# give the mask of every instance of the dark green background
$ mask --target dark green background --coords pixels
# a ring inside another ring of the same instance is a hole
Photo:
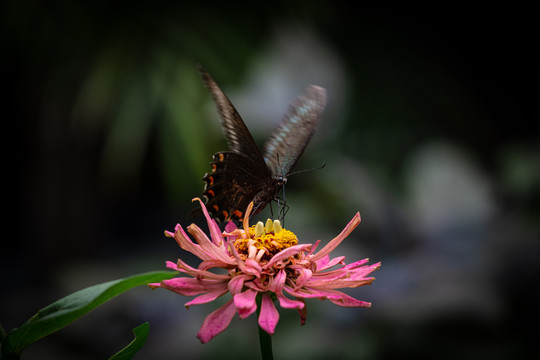
[[[324,169],[292,176],[286,189],[290,208],[286,224],[304,242],[327,241],[340,232],[357,210],[362,214],[362,224],[333,255],[347,255],[347,263],[365,257],[383,264],[373,285],[348,292],[359,299],[373,302],[373,309],[341,309],[329,302],[309,301],[307,326],[301,328],[295,312],[284,310],[274,338],[274,354],[278,359],[511,358],[528,354],[533,344],[527,320],[537,321],[540,158],[537,124],[539,117],[537,21],[530,8],[458,5],[410,7],[375,6],[342,1],[322,2],[296,1],[245,4],[160,2],[72,2],[7,1],[2,4],[3,170],[6,213],[0,261],[3,283],[0,298],[0,321],[6,330],[20,325],[39,308],[82,287],[128,275],[163,268],[164,261],[184,257],[196,265],[196,260],[180,252],[173,240],[163,237],[163,230],[190,223],[191,198],[200,194],[213,152],[226,148],[211,101],[196,73],[194,63],[202,63],[232,99],[260,144],[271,133],[266,117],[278,120],[289,102],[310,82],[328,88],[328,105],[318,131],[298,165],[297,170],[326,165]],[[150,336],[138,358],[182,359],[258,358],[255,319],[235,320],[228,330],[204,346],[194,337],[204,318],[218,303],[184,310],[185,299],[168,292],[137,289],[26,350],[27,358],[88,359],[108,357],[130,341],[132,327],[149,320]]]

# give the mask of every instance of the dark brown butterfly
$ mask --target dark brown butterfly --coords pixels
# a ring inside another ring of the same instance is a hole
[[[271,200],[278,200],[277,195],[315,131],[316,125],[325,105],[326,99],[326,92],[323,88],[311,85],[290,106],[281,123],[276,129],[265,145],[264,158],[244,122],[228,98],[212,78],[202,67],[198,66],[201,77],[211,94],[219,112],[222,126],[230,151],[217,152],[213,155],[212,170],[204,176],[205,187],[202,196],[211,215],[219,222],[232,220],[237,221],[241,220],[249,203],[254,202],[254,214],[258,214]]]

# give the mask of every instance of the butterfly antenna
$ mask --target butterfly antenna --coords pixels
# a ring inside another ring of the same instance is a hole
[[[324,163],[320,166],[315,168],[299,170],[294,172],[291,172],[288,176],[290,177],[292,175],[301,173],[314,171],[323,169],[326,165],[326,163]]]

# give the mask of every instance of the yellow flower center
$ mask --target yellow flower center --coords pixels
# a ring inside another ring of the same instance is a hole
[[[292,232],[283,228],[278,220],[274,220],[268,219],[265,225],[260,221],[249,228],[249,236],[245,238],[240,236],[235,242],[234,245],[240,253],[248,254],[248,257],[255,258],[260,261],[263,256],[268,259],[277,253],[287,248],[298,244],[298,240],[295,234]]]

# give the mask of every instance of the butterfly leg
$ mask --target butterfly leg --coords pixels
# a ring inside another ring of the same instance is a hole
[[[276,201],[278,205],[279,213],[278,217],[279,217],[282,224],[283,227],[285,223],[284,219],[289,209],[289,207],[286,200],[279,197],[276,197],[275,200]]]

